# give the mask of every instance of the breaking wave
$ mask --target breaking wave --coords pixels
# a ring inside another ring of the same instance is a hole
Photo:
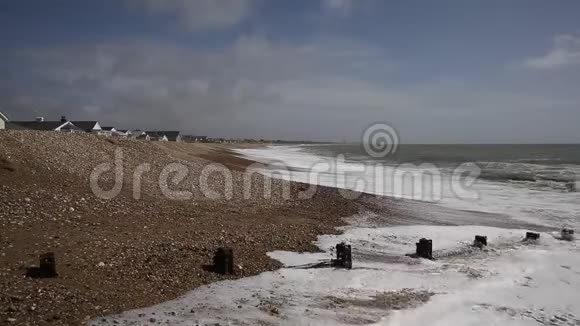
[[[555,190],[571,192],[577,191],[576,186],[578,174],[578,166],[570,165],[546,165],[523,163],[489,162],[480,162],[476,163],[482,168],[481,178],[490,181],[516,183],[529,186],[533,188],[552,188]]]

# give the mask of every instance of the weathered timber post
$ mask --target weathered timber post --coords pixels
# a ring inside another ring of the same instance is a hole
[[[416,255],[419,257],[427,259],[433,259],[432,250],[432,240],[430,239],[423,238],[419,240],[419,241],[416,245]]]
[[[332,265],[335,267],[350,269],[352,269],[352,250],[351,245],[346,245],[344,242],[336,245],[337,259],[332,262]]]
[[[564,240],[569,241],[573,241],[574,239],[574,230],[570,229],[563,229],[561,232],[561,238]]]
[[[482,248],[485,246],[487,246],[487,236],[476,235],[473,244],[474,247]]]
[[[234,264],[233,249],[220,247],[215,254],[213,259],[214,269],[215,272],[224,275],[229,275],[234,274]]]
[[[50,278],[58,276],[56,269],[56,259],[54,253],[51,252],[40,255],[40,260],[38,274],[39,277],[43,277]]]
[[[540,234],[538,233],[531,232],[527,232],[526,234],[526,238],[524,239],[529,240],[538,240],[540,238]]]

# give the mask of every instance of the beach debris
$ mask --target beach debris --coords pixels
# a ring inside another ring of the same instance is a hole
[[[574,239],[574,230],[564,228],[561,232],[561,239],[564,240],[569,241],[573,241]]]
[[[58,276],[56,269],[56,259],[54,253],[51,252],[43,254],[39,257],[40,262],[39,267],[31,267],[27,268],[26,276],[34,278],[53,278]]]
[[[433,259],[432,250],[432,241],[431,239],[421,238],[417,244],[416,242],[416,256],[420,258],[431,259]]]
[[[541,234],[532,232],[527,232],[526,235],[525,240],[539,240]]]
[[[343,242],[336,245],[337,260],[332,260],[332,266],[334,267],[341,268],[352,269],[352,250],[351,245],[347,245],[347,244]]]
[[[487,236],[476,235],[473,244],[473,246],[481,249],[482,248],[485,246],[487,246]]]
[[[230,248],[226,248],[220,247],[216,252],[213,259],[213,264],[214,264],[213,268],[215,272],[224,275],[230,275],[234,274],[234,263],[233,250]]]

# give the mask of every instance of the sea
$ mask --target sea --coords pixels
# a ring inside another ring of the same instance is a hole
[[[268,165],[261,173],[292,180],[348,189],[379,195],[429,202],[455,209],[504,214],[512,218],[532,223],[559,228],[576,226],[580,218],[580,145],[572,144],[556,145],[401,145],[393,152],[379,158],[371,156],[362,144],[324,144],[320,145],[277,146],[239,150],[243,154]]]
[[[271,252],[268,256],[281,262],[285,268],[243,279],[220,282],[195,289],[180,298],[153,306],[90,321],[89,325],[141,325],[151,323],[173,325],[424,325],[535,325],[580,326],[580,244],[577,237],[562,238],[562,228],[577,230],[580,223],[580,145],[400,145],[381,156],[360,144],[307,144],[238,149],[238,154],[259,162],[250,168],[266,175],[308,183],[314,188],[321,185],[351,190],[343,195],[370,194],[374,202],[395,209],[386,216],[380,211],[362,211],[347,219],[348,225],[340,228],[339,234],[321,235],[315,243],[320,249],[319,253]],[[353,269],[310,268],[335,257],[335,245],[343,241],[352,246]],[[421,237],[432,239],[434,260],[408,257]],[[488,245],[481,249],[473,246],[474,235],[486,236]],[[525,240],[526,232],[539,232],[540,238],[534,241]]]

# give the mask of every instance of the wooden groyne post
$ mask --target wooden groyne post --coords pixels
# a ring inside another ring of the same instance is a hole
[[[213,259],[213,268],[215,272],[224,275],[230,275],[234,274],[234,264],[233,249],[220,247],[216,252]]]
[[[540,234],[538,233],[531,232],[527,232],[526,234],[526,238],[524,239],[529,240],[539,240],[540,236]]]
[[[332,266],[335,267],[348,269],[352,269],[352,250],[351,245],[348,245],[343,242],[336,245],[336,247],[337,259],[332,261]]]
[[[417,244],[416,242],[416,256],[422,258],[429,259],[433,259],[432,248],[432,241],[431,239],[421,238]]]
[[[487,246],[487,236],[476,235],[474,240],[473,245],[475,247],[482,248],[485,246]]]

